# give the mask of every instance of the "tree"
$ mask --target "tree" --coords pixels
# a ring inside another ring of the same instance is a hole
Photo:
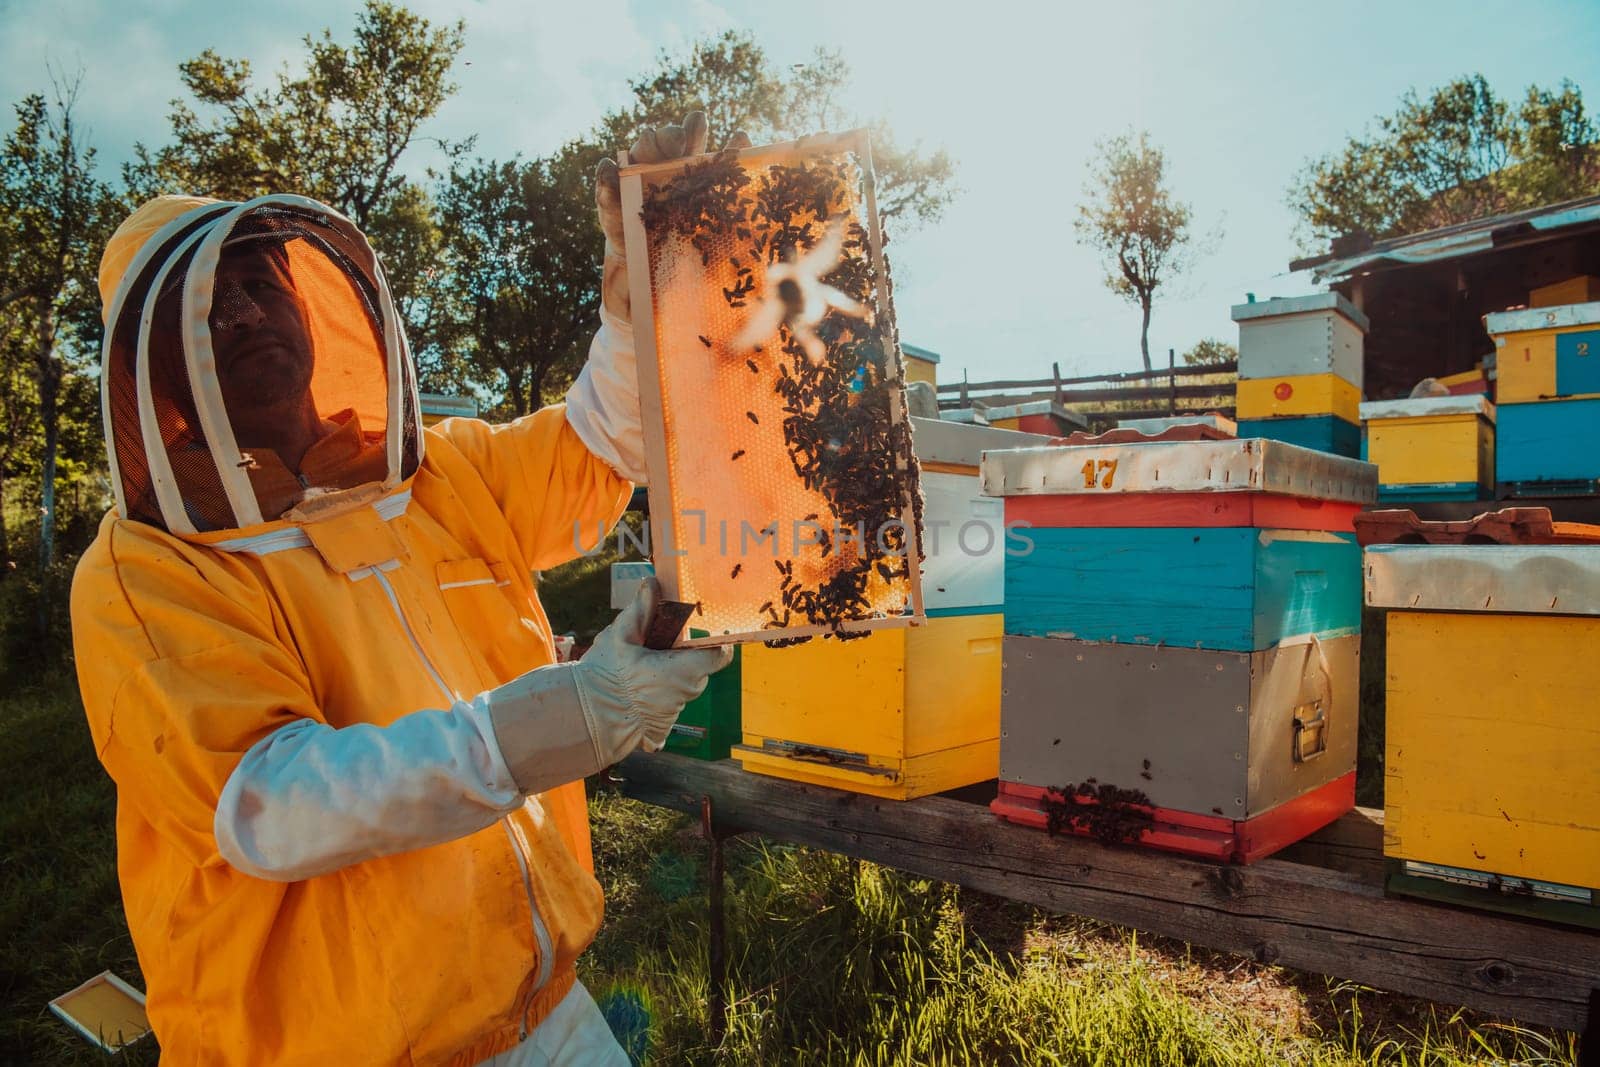
[[[527,414],[567,386],[580,368],[597,319],[603,239],[595,217],[589,154],[572,145],[550,157],[528,161],[482,162],[453,169],[440,197],[442,227],[447,236],[447,269],[458,292],[467,359],[477,384],[506,394],[511,416]]]
[[[748,133],[755,142],[792,139],[806,134],[870,125],[878,205],[882,218],[918,224],[936,222],[955,195],[953,160],[941,149],[925,155],[920,144],[900,146],[885,122],[853,116],[839,101],[851,78],[851,68],[836,49],[817,48],[811,61],[780,72],[748,32],[729,31],[698,43],[683,57],[661,54],[656,72],[629,83],[635,98],[631,105],[605,115],[593,139],[598,145],[622,147],[630,144],[640,128],[678,122],[690,109],[706,112],[713,145],[739,130]]]
[[[1209,366],[1234,362],[1238,359],[1238,349],[1232,343],[1213,338],[1207,338],[1199,341],[1179,357],[1182,363],[1187,366]]]
[[[350,217],[367,234],[383,258],[421,364],[446,362],[437,331],[446,318],[440,305],[436,264],[441,242],[425,189],[408,179],[400,164],[425,124],[456,89],[448,76],[464,42],[464,22],[441,27],[387,0],[367,0],[349,46],[334,41],[329,31],[304,38],[306,59],[303,71],[282,70],[271,88],[256,88],[248,60],[226,58],[209,49],[179,67],[192,102],[174,100],[170,116],[172,142],[156,150],[137,144],[134,163],[125,170],[129,188],[138,199],[163,192],[182,192],[238,200],[270,193],[292,192],[321,200]],[[448,156],[458,155],[467,144],[443,144]]]
[[[1375,238],[1404,234],[1588,195],[1600,189],[1600,131],[1586,112],[1579,88],[1565,80],[1556,91],[1530,86],[1520,105],[1498,98],[1481,74],[1461,77],[1422,98],[1412,91],[1403,95],[1399,109],[1335,152],[1307,163],[1290,188],[1289,203],[1298,215],[1301,244],[1308,251],[1340,236],[1362,234]]]
[[[1138,305],[1142,311],[1141,350],[1145,371],[1151,370],[1148,335],[1155,292],[1188,268],[1194,252],[1189,205],[1176,201],[1166,184],[1164,152],[1150,143],[1148,133],[1124,134],[1098,143],[1096,157],[1089,164],[1090,177],[1085,186],[1086,203],[1080,206],[1075,228],[1080,242],[1100,252],[1107,270],[1106,285],[1113,292]]]
[[[53,99],[35,93],[16,105],[17,123],[0,150],[0,291],[6,298],[0,339],[6,364],[0,375],[8,416],[20,420],[28,402],[36,403],[40,450],[38,464],[40,517],[39,560],[41,572],[48,571],[55,553],[56,498],[63,388],[73,367],[91,359],[99,340],[97,272],[100,251],[121,211],[108,186],[95,176],[95,151],[81,142],[73,115],[80,79],[53,79]],[[9,461],[29,433],[14,420],[0,445]],[[26,367],[27,391],[15,374]]]

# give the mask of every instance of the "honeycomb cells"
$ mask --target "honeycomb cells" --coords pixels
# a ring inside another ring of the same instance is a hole
[[[908,435],[892,428],[905,420],[898,359],[879,359],[873,376],[857,373],[855,386],[841,385],[872,345],[893,334],[874,319],[890,304],[881,273],[870,270],[871,255],[862,218],[861,175],[854,156],[842,155],[812,163],[846,179],[827,183],[831,196],[794,197],[793,186],[816,173],[803,162],[740,158],[747,181],[729,194],[725,184],[710,194],[710,204],[679,201],[674,219],[646,210],[652,317],[665,439],[666,499],[654,492],[652,522],[658,571],[677,580],[667,593],[700,606],[688,626],[715,639],[764,640],[904,616],[913,602],[911,578],[892,526],[909,519],[909,499],[917,492]],[[869,311],[860,319],[830,310],[816,331],[827,344],[824,364],[811,364],[787,324],[756,345],[737,343],[750,321],[780,295],[767,273],[791,245],[801,254],[842,220],[851,234],[841,266],[826,277],[855,289]],[[796,468],[812,461],[797,441],[825,439],[830,470],[854,470],[848,450],[893,481],[870,483],[891,523],[854,523],[863,510],[848,503],[864,491],[835,478],[808,483]],[[897,398],[881,421],[856,412],[857,431],[843,436],[815,421],[825,410],[836,420],[860,403],[879,403],[892,392]],[[671,191],[666,173],[645,184],[644,203]],[[770,211],[798,199],[810,204],[804,210]],[[878,393],[849,391],[871,376]],[[811,382],[802,395],[794,379]]]

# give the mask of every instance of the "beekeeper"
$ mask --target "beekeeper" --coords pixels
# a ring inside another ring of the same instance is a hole
[[[578,663],[559,664],[531,574],[577,556],[617,520],[644,468],[614,166],[605,168],[596,189],[608,240],[601,326],[567,401],[501,427],[460,418],[421,428],[414,368],[382,268],[358,228],[327,206],[289,194],[236,203],[170,196],[149,201],[119,227],[102,257],[104,423],[116,503],[77,569],[71,604],[79,679],[97,754],[118,787],[118,864],[128,922],[148,989],[148,1013],[168,1063],[627,1063],[573,969],[602,919],[581,779],[639,747],[659,748],[681,708],[729,658],[726,650],[651,652],[640,643],[655,591],[649,585]],[[698,115],[643,137],[632,153],[642,163],[703,151],[706,122]]]

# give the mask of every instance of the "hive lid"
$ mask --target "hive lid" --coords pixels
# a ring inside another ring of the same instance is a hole
[[[1496,336],[1520,332],[1600,324],[1600,302],[1585,303],[1539,308],[1522,309],[1492,313],[1484,316],[1485,329],[1491,336]]]
[[[984,417],[991,423],[998,420],[1033,415],[1051,415],[1069,424],[1081,427],[1087,427],[1087,421],[1083,416],[1066,408],[1061,404],[1051,399],[1020,402],[1002,406],[984,406],[983,411]]]
[[[1117,429],[1130,429],[1149,434],[1157,434],[1174,426],[1189,425],[1206,425],[1222,431],[1229,435],[1237,436],[1237,425],[1235,420],[1219,413],[1212,413],[1183,415],[1149,418],[1118,420]]]
[[[968,424],[912,416],[910,420],[913,440],[913,450],[919,461],[978,467],[983,451],[1026,448],[1047,445],[1054,437],[976,424]]]
[[[1334,311],[1350,321],[1365,333],[1371,328],[1368,318],[1341,294],[1334,292],[1326,292],[1287,298],[1276,298],[1237,305],[1231,308],[1232,319],[1237,322],[1319,312]]]
[[[1360,417],[1363,421],[1462,414],[1478,414],[1493,422],[1495,418],[1495,405],[1483,394],[1469,394],[1437,397],[1419,397],[1361,403],[1359,409]]]
[[[1113,493],[1190,492],[1261,492],[1332,501],[1370,503],[1376,499],[1377,467],[1371,464],[1273,440],[1251,439],[1061,446],[985,453],[982,468],[984,494],[992,496],[1052,495],[1109,495]]]
[[[1365,549],[1365,602],[1370,607],[1426,611],[1560,615],[1600,615],[1600,545],[1376,545]]]

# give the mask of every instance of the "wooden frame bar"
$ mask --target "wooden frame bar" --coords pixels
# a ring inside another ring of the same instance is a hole
[[[898,802],[744,773],[731,763],[706,763],[664,754],[633,754],[616,769],[624,796],[698,816],[708,796],[721,820],[770,837],[853,856],[1059,912],[1077,914],[1300,970],[1335,976],[1403,994],[1457,1004],[1534,1024],[1576,1030],[1584,1027],[1590,991],[1600,990],[1600,933],[1484,912],[1383,895],[1382,813],[1361,808],[1306,841],[1248,867],[1227,866],[1006,825],[989,812],[985,797],[962,800],[948,795]]]

